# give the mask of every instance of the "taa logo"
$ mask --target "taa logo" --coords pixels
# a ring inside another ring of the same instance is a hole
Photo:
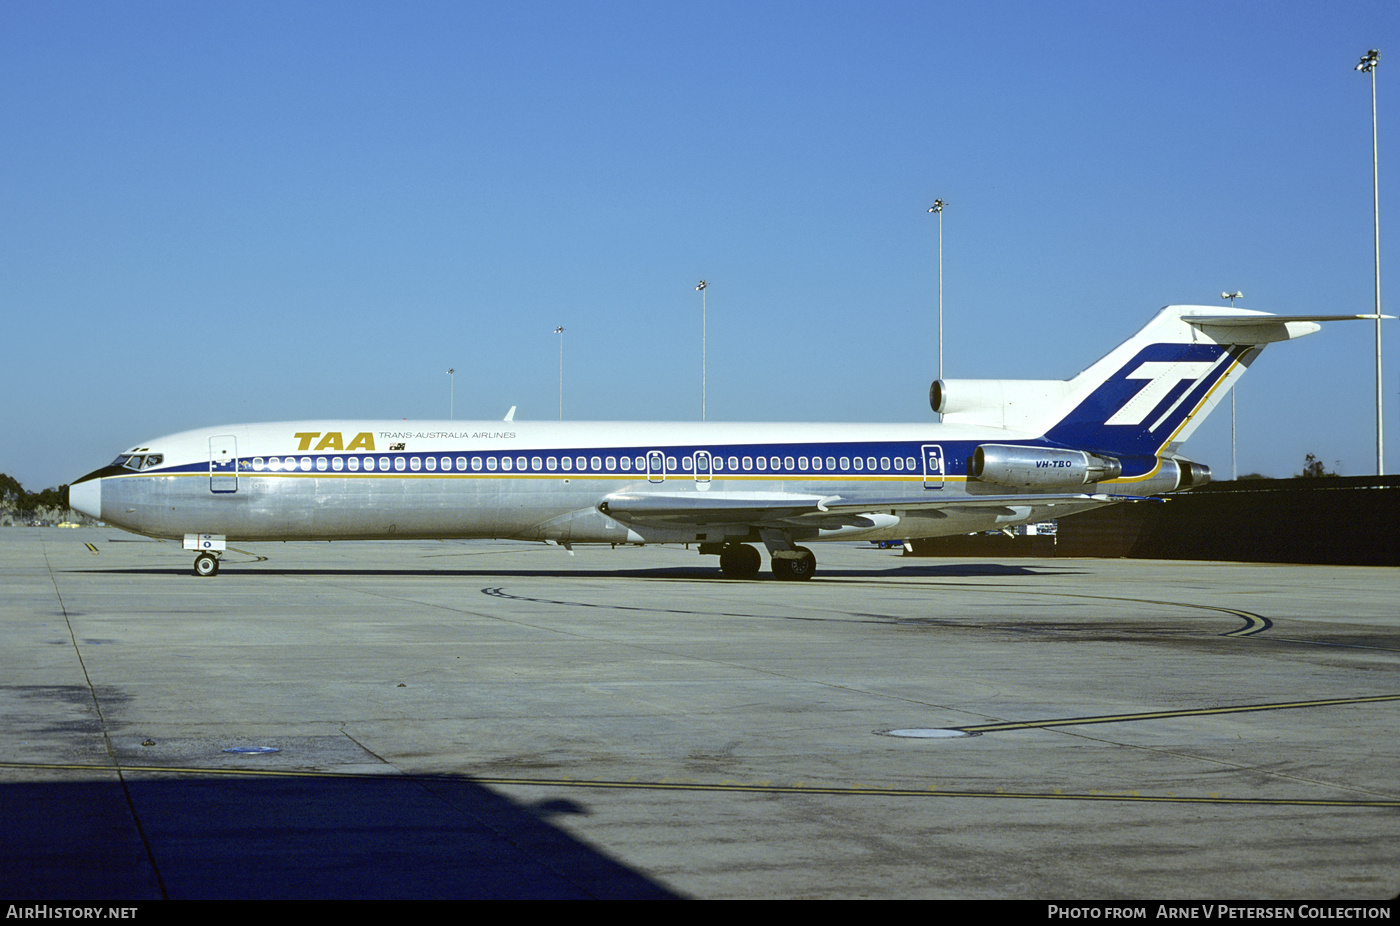
[[[373,435],[369,432],[361,432],[355,435],[347,445],[341,432],[297,432],[293,436],[299,440],[298,451],[320,451],[325,450],[346,451],[363,450],[373,452],[375,449]],[[319,442],[312,446],[312,441],[320,438]]]

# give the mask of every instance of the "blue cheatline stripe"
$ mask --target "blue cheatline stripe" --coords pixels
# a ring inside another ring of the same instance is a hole
[[[566,450],[389,452],[335,453],[290,453],[240,456],[238,475],[535,475],[562,478],[589,476],[646,478],[648,455],[659,451],[664,456],[665,476],[695,478],[694,455],[709,453],[712,478],[819,478],[826,477],[923,479],[921,443],[891,442],[886,443],[775,445],[680,446],[641,448],[570,448]],[[967,457],[976,443],[942,443],[949,478],[962,478]],[[130,473],[134,475],[209,475],[208,462],[201,461]]]

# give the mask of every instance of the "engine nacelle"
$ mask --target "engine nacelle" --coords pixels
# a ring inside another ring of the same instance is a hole
[[[1193,488],[1208,484],[1211,480],[1211,474],[1209,466],[1182,459],[1176,460],[1179,476],[1178,488]]]
[[[994,444],[984,444],[976,448],[969,463],[969,475],[982,481],[1004,486],[1030,488],[1079,486],[1114,479],[1122,473],[1122,464],[1118,459],[1075,450]]]

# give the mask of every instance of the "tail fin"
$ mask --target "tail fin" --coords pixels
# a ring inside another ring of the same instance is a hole
[[[1196,306],[1169,306],[1161,310],[1140,332],[1069,381],[953,381],[936,383],[930,397],[946,423],[976,423],[1027,432],[1070,447],[1121,454],[1158,455],[1181,444],[1218,403],[1268,343],[1300,337],[1319,330],[1321,321],[1368,318],[1376,316],[1281,316],[1243,309]]]

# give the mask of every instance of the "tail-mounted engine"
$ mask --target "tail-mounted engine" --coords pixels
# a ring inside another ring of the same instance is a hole
[[[1043,488],[1050,487],[1074,487],[1118,478],[1122,471],[1122,464],[1118,459],[1075,450],[995,444],[983,444],[976,448],[969,462],[969,475],[984,482],[1011,487]]]

